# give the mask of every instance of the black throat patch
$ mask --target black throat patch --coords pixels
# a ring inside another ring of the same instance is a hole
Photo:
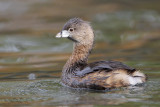
[[[71,37],[66,37],[69,39],[73,41],[74,42],[78,42],[78,41]]]

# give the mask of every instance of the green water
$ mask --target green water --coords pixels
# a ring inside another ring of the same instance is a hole
[[[156,0],[133,0],[87,0],[83,1],[75,0],[45,0],[47,1],[39,0],[28,0],[24,1],[20,0],[15,1],[11,0],[0,0],[0,106],[31,106],[35,107],[40,106],[64,106],[97,107],[115,106],[118,107],[159,107],[160,105],[160,48],[160,6],[159,8],[160,1]],[[121,61],[144,72],[148,76],[148,80],[144,86],[123,88],[103,91],[83,90],[76,90],[62,86],[60,82],[61,70],[72,51],[72,42],[66,39],[56,39],[54,36],[62,29],[63,25],[68,19],[74,17],[80,17],[91,22],[96,36],[94,48],[89,58],[89,62],[101,60],[114,60]]]

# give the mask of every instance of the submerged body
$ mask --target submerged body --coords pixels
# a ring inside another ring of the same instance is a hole
[[[64,26],[62,31],[55,36],[58,37],[66,37],[74,42],[74,48],[73,52],[71,56],[63,68],[62,73],[62,83],[68,86],[75,88],[83,88],[98,89],[102,90],[108,88],[124,87],[127,86],[141,84],[145,82],[146,80],[146,76],[142,73],[133,68],[129,67],[126,65],[120,62],[116,61],[103,61],[95,62],[88,64],[88,57],[92,48],[94,40],[94,34],[92,29],[88,22],[86,22],[78,18],[73,18],[68,21]]]

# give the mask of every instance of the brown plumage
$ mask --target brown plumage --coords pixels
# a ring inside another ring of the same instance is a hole
[[[78,18],[72,18],[65,24],[61,32],[56,35],[56,37],[60,38],[61,37],[66,37],[74,42],[74,47],[73,52],[71,56],[63,68],[62,73],[62,78],[61,76],[62,83],[68,86],[75,88],[83,88],[98,89],[102,90],[108,88],[125,87],[125,86],[141,84],[145,82],[146,80],[146,76],[142,73],[133,68],[129,67],[126,65],[120,62],[116,61],[103,61],[95,62],[88,64],[88,57],[92,48],[92,47],[94,40],[94,34],[92,28],[89,23]]]

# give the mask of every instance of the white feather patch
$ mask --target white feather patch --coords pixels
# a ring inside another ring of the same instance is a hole
[[[134,85],[138,84],[143,83],[142,79],[139,77],[131,77],[130,75],[129,80],[129,81],[131,85]]]

